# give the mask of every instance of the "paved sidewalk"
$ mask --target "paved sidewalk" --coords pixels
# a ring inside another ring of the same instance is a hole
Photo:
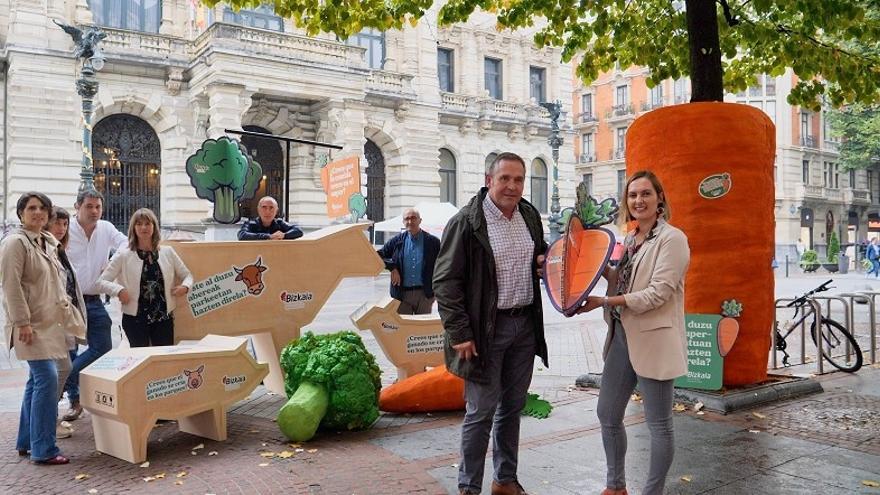
[[[454,493],[461,414],[383,415],[371,431],[321,434],[306,445],[293,446],[284,440],[272,418],[285,399],[260,389],[229,411],[229,440],[214,442],[179,432],[174,422],[154,428],[149,445],[149,467],[141,467],[95,452],[89,415],[75,423],[75,436],[58,443],[72,461],[68,466],[36,466],[17,456],[13,448],[26,369],[4,355],[0,360],[0,447],[0,494],[49,493],[278,494],[346,494],[373,495]],[[674,494],[851,494],[880,494],[870,483],[880,481],[880,368],[867,366],[856,375],[831,374],[820,377],[825,393],[727,416],[689,411],[675,413],[676,457],[667,482],[667,493]],[[531,494],[598,494],[604,486],[604,455],[595,414],[597,391],[573,388],[575,376],[601,370],[600,348],[605,334],[597,315],[567,320],[551,310],[545,312],[552,367],[537,367],[532,389],[554,403],[555,409],[547,420],[523,418],[519,478]],[[366,298],[384,296],[388,277],[346,281],[310,328],[321,333],[352,327],[346,318]],[[636,495],[647,474],[649,440],[640,403],[631,402],[625,419],[629,433],[628,480]],[[824,281],[820,276],[777,281],[777,294],[801,292]],[[368,332],[362,334],[384,368],[383,383],[392,381],[395,373]],[[856,286],[865,282],[852,277],[837,277],[839,285]]]

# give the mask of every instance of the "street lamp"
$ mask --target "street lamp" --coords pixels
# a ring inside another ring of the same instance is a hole
[[[550,214],[548,218],[549,229],[551,241],[558,239],[561,235],[560,228],[560,211],[558,181],[558,167],[559,149],[562,145],[564,141],[560,131],[559,120],[563,114],[561,101],[557,100],[556,102],[542,102],[541,106],[548,110],[550,117],[551,129],[548,138],[548,143],[552,149],[553,167],[553,185],[551,199]]]
[[[82,30],[73,26],[53,21],[73,38],[75,44],[74,57],[82,61],[80,76],[76,81],[77,94],[82,98],[83,127],[81,180],[78,191],[95,190],[93,159],[91,149],[92,119],[94,98],[98,91],[99,83],[95,74],[104,67],[105,59],[99,44],[107,35],[99,28],[90,26]]]

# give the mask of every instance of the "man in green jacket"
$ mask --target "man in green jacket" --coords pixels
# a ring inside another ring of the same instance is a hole
[[[445,230],[434,272],[433,287],[445,332],[445,357],[448,370],[465,379],[466,412],[462,427],[461,453],[458,481],[459,494],[480,494],[489,436],[492,432],[494,471],[491,495],[526,495],[517,478],[520,415],[525,403],[537,354],[547,367],[547,348],[543,328],[539,275],[547,246],[539,212],[522,197],[525,179],[525,161],[515,153],[498,154],[489,171],[489,187],[483,189],[450,220]]]

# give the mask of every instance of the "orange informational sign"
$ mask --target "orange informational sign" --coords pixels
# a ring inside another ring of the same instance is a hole
[[[327,197],[327,213],[330,218],[337,218],[349,214],[351,209],[349,203],[350,198],[354,195],[360,193],[361,186],[360,181],[359,156],[350,156],[329,163],[321,169],[321,175],[322,184]]]

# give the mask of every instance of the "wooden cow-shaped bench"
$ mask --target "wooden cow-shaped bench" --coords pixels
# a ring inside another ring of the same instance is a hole
[[[198,242],[170,242],[191,271],[195,281],[185,303],[175,311],[175,340],[196,340],[208,334],[231,335],[252,335],[258,360],[269,363],[270,373],[264,384],[273,392],[284,393],[283,378],[279,363],[280,352],[288,342],[299,337],[300,328],[311,323],[342,279],[347,277],[376,276],[383,270],[384,264],[365,235],[368,223],[331,226],[308,234],[296,240]]]
[[[110,351],[82,371],[80,377],[82,404],[91,414],[97,450],[133,463],[143,462],[147,456],[147,441],[151,430],[158,419],[176,420],[181,431],[219,441],[226,440],[226,408],[248,396],[268,373],[268,365],[256,362],[248,352],[245,338],[209,335],[197,342],[183,345],[135,348],[120,348]]]
[[[424,372],[427,367],[439,366],[444,363],[443,344],[443,329],[441,319],[436,315],[401,315],[397,313],[400,301],[387,296],[378,302],[364,304],[349,317],[358,329],[371,331],[388,359],[397,367],[399,381],[418,373]]]

